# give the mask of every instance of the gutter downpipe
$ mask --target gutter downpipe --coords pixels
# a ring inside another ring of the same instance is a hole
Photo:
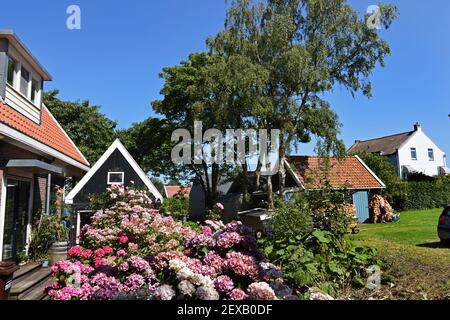
[[[46,205],[46,214],[49,215],[50,215],[50,205],[51,187],[51,173],[48,173],[47,178],[47,188]]]

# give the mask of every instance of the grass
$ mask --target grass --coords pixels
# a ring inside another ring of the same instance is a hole
[[[362,245],[370,245],[377,248],[381,258],[384,262],[383,271],[383,287],[379,290],[371,292],[364,290],[354,293],[358,298],[413,299],[450,299],[450,248],[441,245],[437,234],[437,222],[442,209],[402,212],[400,222],[395,223],[371,225],[362,225],[359,234],[350,236],[351,240]]]

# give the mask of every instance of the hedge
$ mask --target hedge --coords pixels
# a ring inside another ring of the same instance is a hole
[[[407,198],[405,204],[405,210],[413,210],[424,209],[441,208],[450,203],[450,176],[439,176],[431,181],[407,182]]]

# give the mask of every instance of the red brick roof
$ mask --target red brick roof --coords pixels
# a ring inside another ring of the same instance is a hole
[[[333,188],[362,189],[370,189],[385,188],[382,183],[371,170],[366,167],[362,160],[354,156],[346,157],[340,160],[334,157],[329,159],[329,171],[326,170],[326,163],[323,158],[311,156],[294,156],[288,158],[288,162],[298,178],[307,189],[319,189],[323,187],[327,180]]]
[[[177,195],[179,195],[181,194],[185,197],[189,197],[189,194],[191,190],[191,187],[177,186],[164,186],[165,193],[167,198],[171,198]]]
[[[34,122],[13,109],[6,104],[0,103],[0,122],[42,143],[87,166],[89,166],[88,162],[66,134],[55,119],[44,105],[42,107],[42,117],[40,125]]]

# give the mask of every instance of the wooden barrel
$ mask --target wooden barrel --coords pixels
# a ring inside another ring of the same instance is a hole
[[[54,242],[50,248],[49,251],[49,256],[50,264],[53,264],[58,261],[65,260],[67,259],[68,242],[66,241],[61,241],[57,242]]]

